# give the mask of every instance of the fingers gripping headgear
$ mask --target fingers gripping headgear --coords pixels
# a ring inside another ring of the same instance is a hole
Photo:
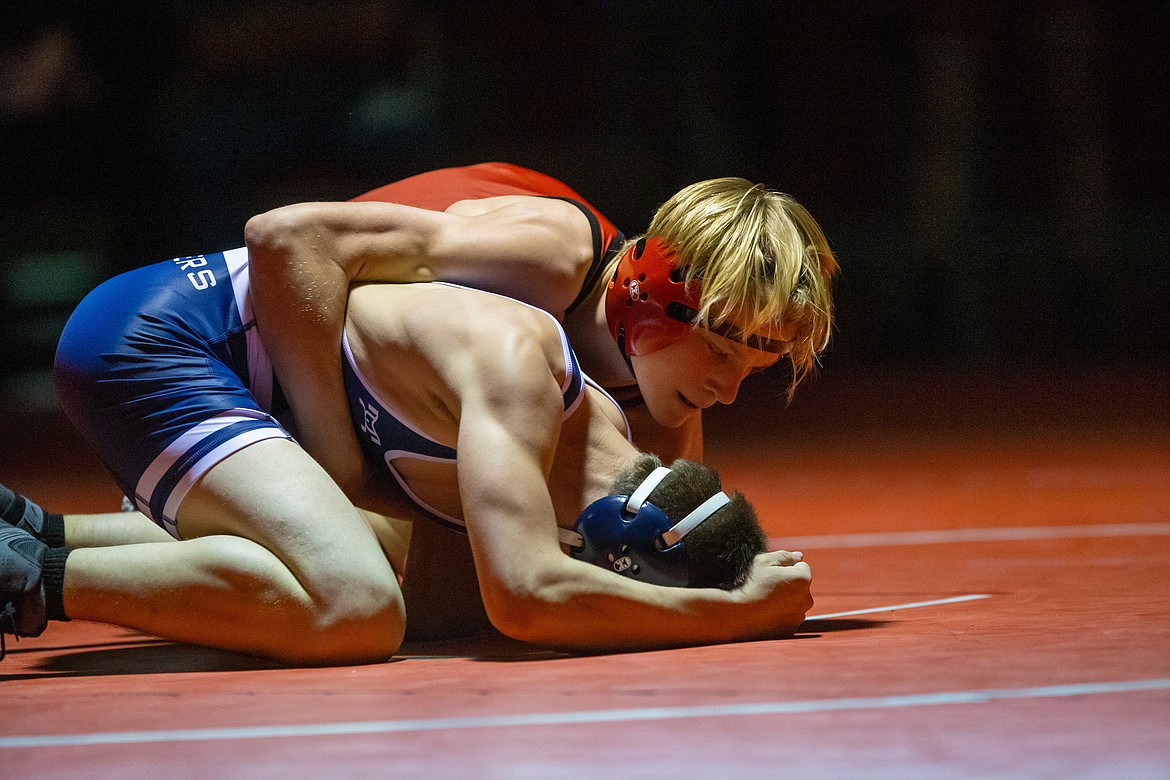
[[[672,472],[668,467],[658,467],[629,496],[611,495],[593,502],[580,515],[573,531],[562,531],[562,539],[568,546],[573,557],[652,584],[679,587],[688,586],[689,569],[684,537],[729,502],[730,498],[720,490],[675,524],[663,511],[648,501],[648,497],[664,478]]]
[[[626,355],[646,355],[685,337],[691,329],[694,315],[700,307],[701,282],[697,279],[687,283],[674,278],[673,253],[659,238],[645,236],[627,249],[620,258],[606,293],[606,318],[612,334]]]

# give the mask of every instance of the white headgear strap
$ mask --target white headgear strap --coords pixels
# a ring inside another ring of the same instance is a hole
[[[635,514],[640,510],[642,505],[654,490],[672,470],[666,467],[656,467],[633,492],[627,502],[626,509]]]
[[[662,534],[662,542],[667,547],[673,546],[695,528],[717,511],[730,502],[730,498],[723,492],[718,492],[710,497],[666,532]],[[651,494],[672,470],[666,467],[656,467],[633,492],[626,504],[626,510],[636,514]]]
[[[673,546],[695,528],[724,506],[730,502],[730,498],[722,491],[713,495],[662,535],[662,540],[667,547]]]

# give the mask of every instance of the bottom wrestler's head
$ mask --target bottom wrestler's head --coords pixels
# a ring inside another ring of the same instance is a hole
[[[643,454],[613,482],[612,494],[590,504],[578,518],[575,528],[581,542],[570,546],[571,556],[653,584],[680,587],[716,587],[728,590],[740,586],[748,577],[754,557],[765,550],[765,537],[753,508],[738,491],[729,496],[722,492],[720,477],[713,469],[691,461],[678,460],[667,470],[654,455]]]

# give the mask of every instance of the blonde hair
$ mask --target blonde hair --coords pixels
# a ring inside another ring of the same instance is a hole
[[[698,325],[723,325],[730,317],[745,339],[752,334],[777,336],[779,331],[792,329],[790,358],[793,368],[789,399],[802,379],[816,366],[816,356],[828,345],[832,327],[831,284],[839,266],[820,227],[808,211],[793,198],[736,176],[697,182],[678,192],[657,210],[646,235],[659,238],[675,252],[674,263],[685,281],[702,280]]]

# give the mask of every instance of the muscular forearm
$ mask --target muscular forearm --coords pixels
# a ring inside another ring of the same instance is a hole
[[[250,220],[246,228],[251,274],[251,293],[261,337],[298,422],[300,442],[344,488],[351,488],[363,472],[360,451],[350,420],[341,373],[341,342],[350,279],[346,269],[332,260],[332,241],[314,231],[308,221],[296,222],[297,212],[280,215],[268,214]]]
[[[348,493],[365,480],[359,444],[353,430],[343,385],[341,346],[350,283],[357,281],[409,282],[430,280],[427,264],[433,257],[443,215],[389,203],[341,203],[306,203],[283,207],[250,219],[245,228],[252,278],[252,297],[261,336],[298,423],[302,445]]]
[[[489,602],[489,613],[498,629],[515,638],[543,645],[585,650],[648,648],[719,643],[777,637],[790,634],[800,625],[811,602],[803,572],[793,577],[785,592],[774,593],[766,602],[754,597],[749,589],[726,591],[715,589],[669,588],[640,583],[589,564],[565,558],[559,571],[505,606]]]
[[[547,355],[513,346],[507,377],[494,375],[487,359],[480,373],[471,373],[464,392],[458,451],[460,494],[486,610],[496,628],[514,638],[539,644],[580,649],[644,648],[725,642],[783,635],[796,629],[809,607],[807,567],[792,558],[758,556],[747,582],[740,590],[669,588],[650,585],[565,555],[557,542],[555,512],[547,482],[552,452],[559,442],[561,405],[557,382],[550,381]]]

